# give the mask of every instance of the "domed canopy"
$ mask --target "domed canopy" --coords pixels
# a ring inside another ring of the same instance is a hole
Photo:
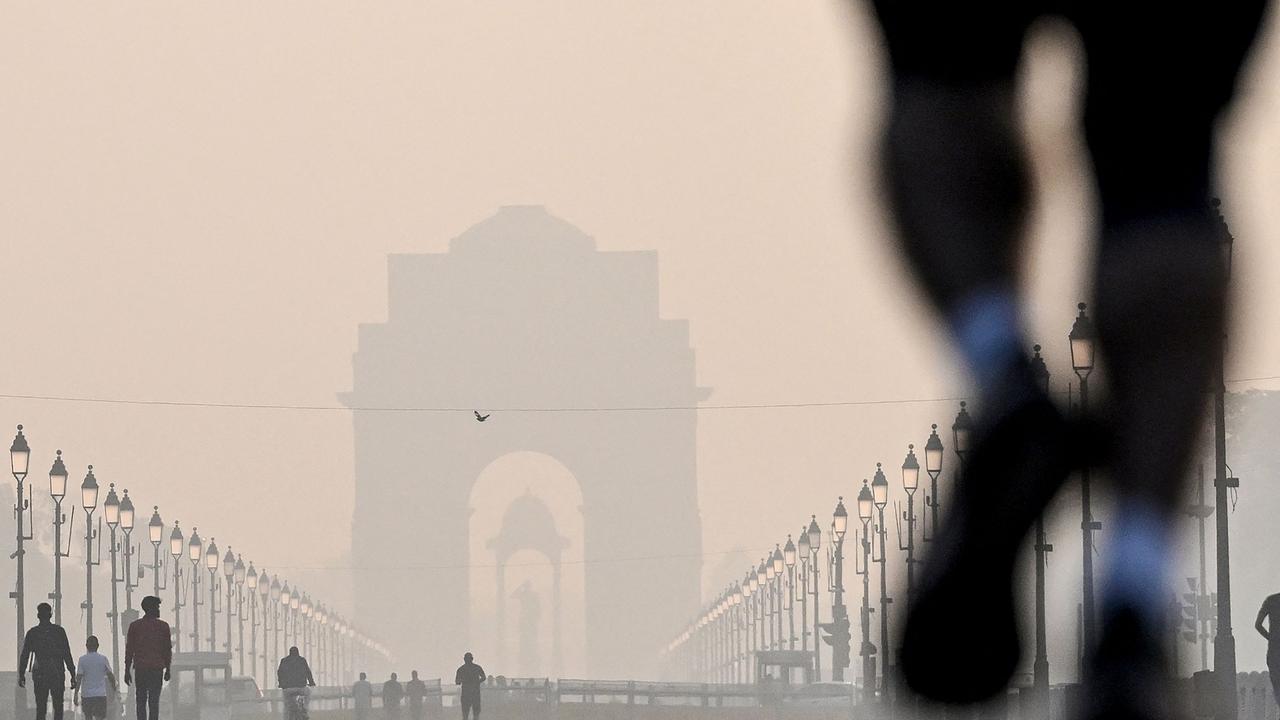
[[[554,517],[546,504],[527,489],[525,493],[511,502],[503,516],[502,527],[498,535],[487,541],[486,546],[494,550],[500,563],[504,563],[511,555],[520,550],[529,549],[539,551],[553,562],[558,562],[562,551],[569,545],[569,540],[558,534]]]

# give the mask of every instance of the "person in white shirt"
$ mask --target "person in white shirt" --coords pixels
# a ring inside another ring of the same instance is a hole
[[[105,720],[107,713],[108,686],[113,694],[117,691],[117,683],[107,658],[98,652],[99,642],[96,636],[89,636],[86,641],[87,653],[81,657],[77,664],[76,703],[83,697],[83,711],[85,720]]]

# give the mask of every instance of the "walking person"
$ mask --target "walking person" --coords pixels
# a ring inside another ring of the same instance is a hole
[[[352,690],[353,702],[356,720],[367,720],[372,708],[372,696],[373,696],[371,683],[367,679],[367,674],[362,671],[359,675],[359,680],[353,684]]]
[[[463,720],[468,720],[472,718],[479,720],[481,711],[481,688],[487,677],[482,667],[473,662],[473,654],[467,651],[464,655],[464,663],[456,670],[455,682],[460,688],[460,703],[462,711]]]
[[[170,670],[172,658],[172,642],[169,624],[159,618],[161,599],[155,596],[146,596],[142,600],[143,617],[130,623],[127,631],[123,678],[126,685],[132,685],[135,692],[137,720],[158,720],[160,697],[163,683],[170,680]],[[136,684],[132,674],[136,669]]]
[[[77,704],[82,704],[84,720],[106,720],[108,705],[108,687],[112,695],[118,692],[117,680],[106,657],[98,652],[99,642],[97,636],[89,636],[86,640],[86,653],[78,659],[74,699]]]
[[[277,672],[278,687],[282,689],[282,696],[286,709],[286,716],[298,720],[306,720],[306,699],[309,692],[308,688],[316,686],[309,664],[295,645],[289,648],[289,654],[280,661]]]
[[[26,633],[19,661],[18,674],[18,687],[25,687],[27,668],[31,669],[36,705],[36,720],[45,720],[49,701],[53,700],[53,720],[64,720],[64,696],[67,673],[71,673],[71,688],[76,689],[75,667],[66,634],[62,627],[51,623],[52,607],[47,603],[40,603],[37,607],[38,624]]]
[[[390,674],[390,679],[383,684],[381,694],[381,698],[384,711],[388,720],[399,720],[400,714],[400,703],[404,696],[404,689],[398,681],[398,676],[394,672]]]
[[[424,714],[424,699],[427,692],[427,686],[419,677],[418,670],[413,670],[411,674],[411,680],[405,684],[405,692],[408,702],[411,720],[423,720]]]
[[[1170,716],[1164,617],[1185,473],[1204,414],[1204,397],[1225,333],[1226,275],[1218,219],[1210,203],[1217,120],[1232,99],[1239,71],[1262,19],[1267,1],[1140,3],[1121,9],[1100,0],[1022,0],[979,4],[935,0],[871,0],[885,40],[891,73],[890,111],[882,143],[883,180],[903,251],[971,372],[981,403],[955,498],[925,566],[905,623],[899,666],[908,684],[919,693],[944,702],[979,702],[1004,690],[1020,659],[1012,576],[1024,536],[1074,468],[1103,465],[1117,496],[1114,533],[1099,601],[1099,641],[1087,651],[1085,718],[1142,718]],[[1025,38],[1034,21],[1057,13],[1074,26],[1085,58],[1083,126],[1100,204],[1093,274],[1099,352],[1106,357],[1109,398],[1097,410],[1096,429],[1071,426],[1036,381],[1027,353],[1018,270],[1033,189],[1019,131],[1017,77]],[[974,648],[983,648],[983,662],[973,662]]]
[[[1259,611],[1255,624],[1256,630],[1268,641],[1268,645],[1266,658],[1269,676],[1273,689],[1273,694],[1276,701],[1280,705],[1280,633],[1276,632],[1280,629],[1280,593],[1271,595],[1265,599]],[[1264,628],[1264,619],[1267,623]]]

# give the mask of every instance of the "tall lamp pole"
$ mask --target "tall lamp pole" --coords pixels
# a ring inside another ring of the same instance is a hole
[[[1235,640],[1233,635],[1231,615],[1232,603],[1231,597],[1228,508],[1228,489],[1240,487],[1238,478],[1229,477],[1226,456],[1225,397],[1225,349],[1226,339],[1225,332],[1217,346],[1213,381],[1214,403],[1214,433],[1217,578],[1217,629],[1214,644],[1214,673],[1218,682],[1220,697],[1218,720],[1236,720],[1238,713]],[[1212,202],[1217,218],[1217,227],[1223,256],[1226,279],[1230,280],[1233,237],[1222,213],[1220,200],[1215,198]]]
[[[274,631],[274,624],[271,620],[271,610],[275,605],[271,591],[279,589],[278,583],[273,583],[268,577],[265,568],[260,574],[258,581],[258,588],[262,618],[262,626],[263,630],[261,656],[262,660],[263,678],[262,687],[267,687],[270,669],[268,658],[268,633]]]
[[[61,585],[61,559],[69,555],[69,548],[64,552],[62,548],[62,524],[66,519],[61,510],[61,505],[66,493],[68,478],[68,473],[62,459],[61,450],[57,450],[55,460],[49,474],[50,486],[50,495],[55,503],[54,523],[55,529],[54,584],[54,591],[48,597],[54,601],[54,624],[61,625],[62,592]]]
[[[227,653],[231,655],[232,643],[232,616],[239,614],[233,610],[235,603],[235,557],[229,545],[227,551],[222,560],[222,566],[225,591],[224,615],[226,620],[226,639],[225,646]],[[240,659],[240,674],[243,674],[243,653],[241,650]]]
[[[1033,667],[1033,686],[1039,715],[1045,720],[1050,718],[1049,666],[1047,651],[1046,590],[1046,577],[1047,553],[1053,551],[1053,546],[1047,542],[1043,514],[1035,520],[1035,638],[1036,646]],[[1031,362],[1032,374],[1038,388],[1048,397],[1049,391],[1050,374],[1041,354],[1041,346],[1036,344]]]
[[[820,614],[819,610],[820,588],[819,552],[821,543],[822,532],[816,521],[816,515],[811,515],[811,521],[805,534],[807,535],[811,570],[813,617],[814,658],[815,678],[821,679],[821,647],[819,631],[820,627]]]
[[[800,639],[802,652],[808,652],[808,589],[809,585],[808,564],[810,552],[806,527],[802,525],[797,546],[796,558],[797,562],[796,581],[793,585],[793,603],[798,600],[801,605],[801,624]],[[813,676],[816,681],[817,676]]]
[[[244,564],[241,557],[237,555],[236,562],[233,568],[234,579],[236,588],[236,612],[238,628],[238,649],[240,674],[245,675],[244,664],[245,655],[244,642],[244,590],[248,580],[249,570]],[[252,598],[253,587],[250,583],[249,592]],[[252,648],[249,653],[252,657]]]
[[[218,597],[217,593],[218,585],[217,575],[220,561],[220,557],[215,538],[211,536],[204,558],[205,567],[209,574],[209,615],[209,648],[210,652],[217,652],[216,637],[216,618]]]
[[[169,539],[169,550],[174,560],[173,588],[174,592],[174,624],[173,628],[174,648],[175,652],[181,651],[181,609],[183,605],[181,595],[181,565],[180,560],[184,552],[185,540],[179,525],[179,521],[175,520]],[[158,516],[158,507],[153,515],[153,522]]]
[[[193,629],[191,637],[193,641],[193,650],[198,652],[200,648],[199,619],[201,601],[199,589],[200,571],[200,566],[203,556],[203,540],[198,536],[197,528],[193,527],[188,544],[188,559],[192,565],[191,576],[191,588],[189,594],[189,603],[192,607]]]
[[[95,532],[92,524],[93,516],[98,504],[99,487],[93,473],[93,465],[88,465],[87,473],[81,485],[82,497],[82,503],[86,516],[85,540],[86,544],[86,597],[85,602],[82,606],[85,612],[85,621],[86,635],[93,635],[93,594],[92,587],[93,567],[100,564],[100,552],[97,562],[94,558],[93,547],[94,539],[100,537],[99,532]]]
[[[120,635],[119,623],[118,594],[117,589],[120,579],[117,575],[117,557],[118,547],[116,541],[116,530],[120,523],[120,503],[114,488],[114,483],[110,483],[107,496],[103,503],[103,509],[104,519],[109,529],[109,547],[111,578],[111,607],[112,667],[119,667],[118,643]],[[126,575],[124,579],[127,584],[131,579]]]
[[[789,534],[782,554],[787,573],[786,591],[784,595],[788,616],[788,638],[787,649],[795,650],[796,637],[795,630],[795,598],[797,547]]]
[[[925,461],[925,468],[930,480],[930,494],[926,495],[925,503],[930,512],[929,518],[931,522],[924,528],[923,539],[926,543],[932,541],[929,531],[930,526],[934,529],[932,533],[936,534],[939,521],[938,480],[941,473],[944,454],[944,448],[937,431],[937,424],[932,424],[930,435],[924,447]]]
[[[863,590],[860,617],[862,672],[862,683],[865,703],[869,704],[874,701],[876,682],[875,658],[877,651],[875,645],[871,642],[870,625],[869,567],[872,556],[869,535],[869,524],[873,516],[874,499],[865,479],[857,497],[857,509],[862,528],[860,542],[861,568],[856,570],[862,577]]]
[[[756,587],[754,571],[748,571],[741,584],[746,605],[743,614],[745,639],[744,658],[744,664],[746,672],[746,680],[750,682],[756,680],[754,663],[750,662],[758,648],[755,643],[754,620],[754,603],[756,599]]]
[[[888,500],[888,483],[880,464],[878,462],[871,486],[872,494],[878,514],[878,530],[880,549],[880,604],[881,646],[880,650],[881,668],[880,684],[882,695],[882,701],[886,706],[890,704],[889,667],[890,657],[889,644],[888,605],[893,602],[887,593],[887,549],[884,513]]]
[[[848,514],[840,496],[832,517],[831,532],[833,543],[831,553],[833,602],[832,607],[832,627],[844,627],[847,634],[847,612],[843,598],[843,542],[847,530]],[[843,654],[833,642],[831,678],[833,682],[842,682],[844,670],[847,664],[847,645]]]
[[[920,471],[920,466],[914,451],[914,445],[909,444],[908,451],[901,468],[903,487],[908,499],[908,508],[903,518],[907,524],[906,562],[907,576],[907,597],[909,606],[914,596],[915,583],[914,579],[915,575],[914,568],[917,562],[915,558],[915,539],[914,528],[916,521],[914,505],[914,494],[918,488]]]
[[[126,618],[132,617],[132,595],[135,585],[132,573],[132,560],[135,549],[132,545],[131,536],[136,520],[136,510],[127,490],[124,488],[119,510],[120,528],[124,534],[124,542],[122,548],[124,560],[123,571],[126,605]]]
[[[33,539],[33,535],[28,536],[25,525],[33,510],[29,497],[31,490],[23,485],[29,470],[30,449],[23,432],[23,425],[17,425],[17,433],[11,446],[11,471],[16,483],[16,498],[14,511],[17,522],[16,529],[16,550],[14,556],[16,563],[15,590],[10,594],[16,604],[16,638],[15,649],[18,660],[25,640],[25,579],[24,568],[25,542]],[[23,689],[15,687],[14,701],[15,717],[23,717],[26,711],[26,694]],[[35,522],[31,522],[32,530]]]
[[[776,543],[775,550],[770,559],[771,567],[774,579],[771,590],[775,598],[775,615],[777,627],[777,639],[776,648],[780,650],[784,648],[784,635],[782,619],[783,615],[784,597],[785,563],[783,553]]]
[[[1093,555],[1093,533],[1102,526],[1093,520],[1091,509],[1091,488],[1089,467],[1085,465],[1081,470],[1081,516],[1083,563],[1082,617],[1082,665],[1095,649],[1095,619]],[[1086,312],[1086,304],[1082,302],[1077,305],[1079,311],[1069,335],[1072,366],[1080,381],[1080,414],[1086,414],[1088,409],[1088,379],[1095,365],[1096,332],[1093,324]]]

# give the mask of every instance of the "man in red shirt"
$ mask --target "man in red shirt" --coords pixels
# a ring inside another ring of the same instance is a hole
[[[131,668],[137,670],[137,683],[135,687],[137,702],[137,720],[159,720],[159,700],[163,682],[169,680],[172,651],[170,628],[168,624],[159,618],[161,599],[154,596],[147,596],[141,601],[144,617],[130,624],[127,634],[124,668],[124,680],[127,685],[132,683]]]

